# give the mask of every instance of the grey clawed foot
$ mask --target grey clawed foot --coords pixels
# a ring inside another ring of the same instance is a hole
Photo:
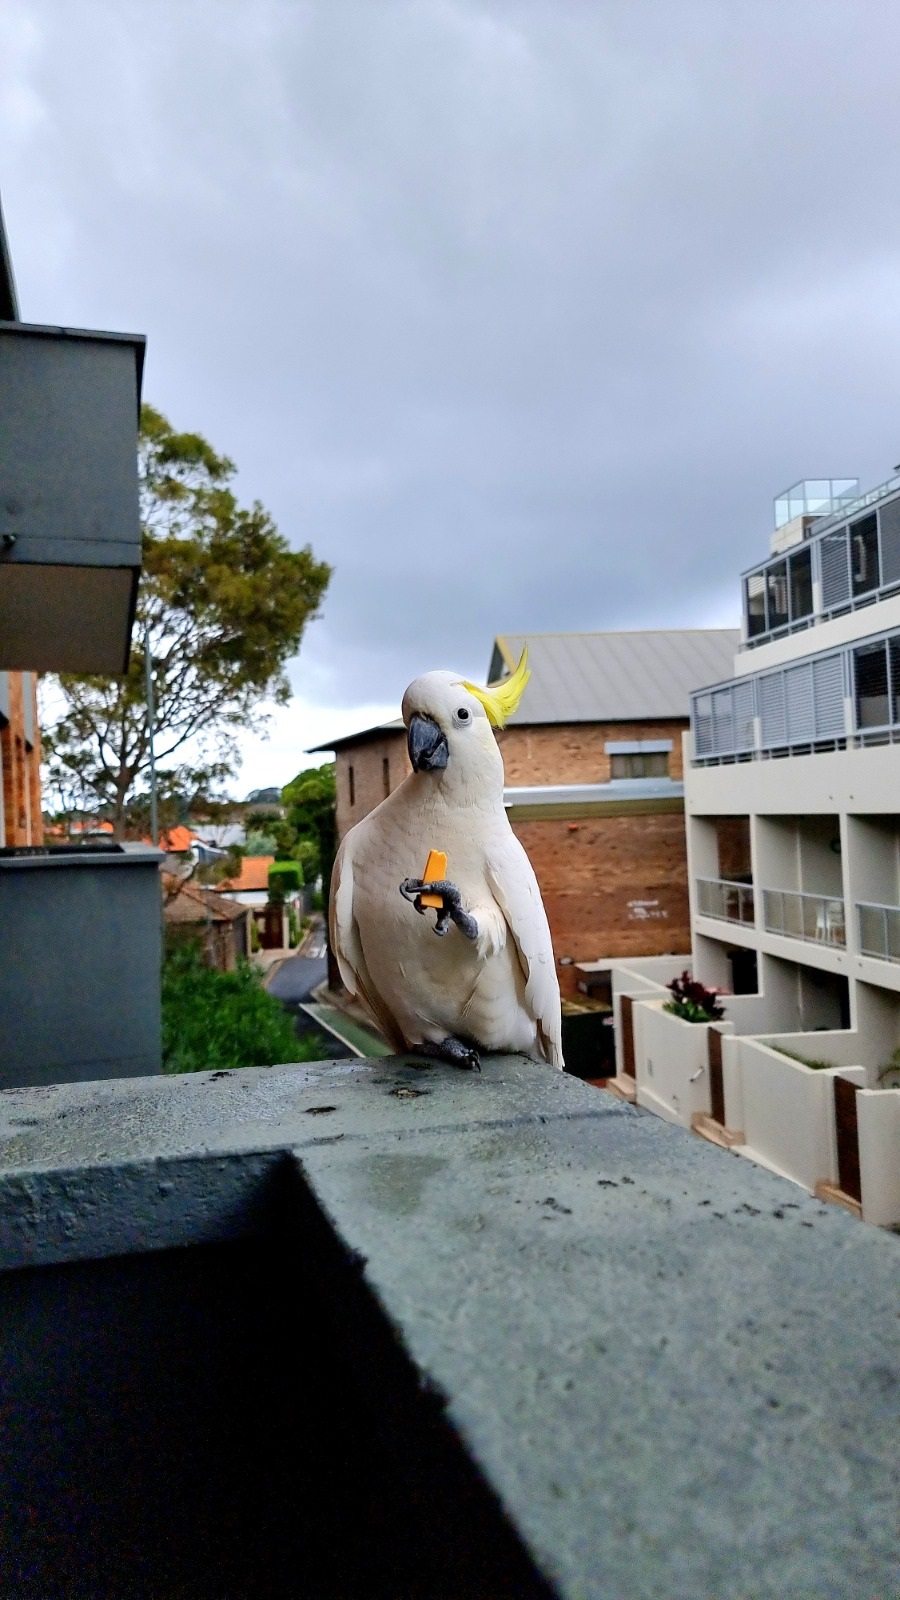
[[[442,1060],[466,1070],[481,1073],[480,1055],[476,1048],[453,1036],[449,1036],[439,1043],[426,1043],[416,1047],[421,1053],[436,1059]]]
[[[399,886],[401,895],[413,904],[419,914],[424,914],[425,908],[420,901],[424,893],[440,896],[442,904],[437,914],[434,932],[439,936],[446,934],[451,921],[458,927],[465,937],[473,941],[479,937],[477,920],[462,908],[460,889],[448,880],[429,881],[407,878]]]

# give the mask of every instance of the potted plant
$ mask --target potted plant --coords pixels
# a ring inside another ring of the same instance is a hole
[[[673,979],[667,986],[672,998],[663,1006],[664,1010],[690,1023],[707,1023],[720,1020],[725,1016],[724,1008],[718,998],[720,991],[707,987],[692,977],[686,968],[679,977]]]

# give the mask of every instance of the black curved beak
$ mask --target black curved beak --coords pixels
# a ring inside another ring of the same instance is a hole
[[[408,750],[410,762],[415,772],[441,770],[447,767],[449,752],[446,738],[440,727],[433,719],[416,714],[411,719],[408,731]]]

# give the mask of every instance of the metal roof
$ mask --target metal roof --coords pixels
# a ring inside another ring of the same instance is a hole
[[[512,724],[530,724],[687,719],[690,693],[705,682],[730,677],[740,641],[739,629],[693,629],[541,634],[506,634],[496,638],[490,671],[495,678],[504,666],[512,670],[527,643],[532,676]]]
[[[403,721],[398,717],[319,744],[308,748],[305,753],[336,752],[359,745],[392,733],[397,733],[406,736]]]

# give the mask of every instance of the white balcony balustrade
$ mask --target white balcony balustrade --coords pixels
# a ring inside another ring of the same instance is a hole
[[[818,895],[794,891],[766,889],[763,893],[763,920],[766,931],[791,937],[844,948],[846,941],[844,902],[840,897]]]
[[[900,962],[900,907],[861,902],[857,902],[860,953],[889,961]]]
[[[724,879],[697,878],[696,882],[698,911],[702,915],[730,922],[754,925],[755,920],[754,893],[752,885]]]

